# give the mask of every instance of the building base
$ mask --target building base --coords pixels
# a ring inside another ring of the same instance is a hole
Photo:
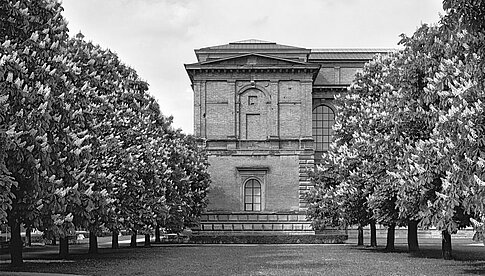
[[[307,220],[304,212],[263,212],[259,213],[237,212],[207,212],[202,215],[199,227],[192,229],[191,243],[231,243],[254,244],[310,244],[333,243],[343,243],[349,237],[345,231],[333,230],[328,230],[317,233],[312,229],[311,222]]]
[[[219,233],[215,235],[201,234],[203,235],[193,235],[190,239],[190,243],[203,244],[330,244],[343,243],[348,239],[348,235],[344,234],[316,234],[280,235],[276,235],[259,233],[250,235],[246,233],[240,235],[230,234],[222,235]]]

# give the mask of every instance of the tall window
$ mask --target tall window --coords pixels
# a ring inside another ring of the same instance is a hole
[[[333,110],[329,107],[325,105],[320,105],[313,109],[312,118],[312,125],[314,142],[315,154],[315,159],[320,159],[323,152],[328,150],[330,144],[332,140],[333,134],[332,126],[334,125],[335,116]]]
[[[245,183],[244,190],[244,210],[247,211],[261,211],[261,185],[259,181],[255,179],[250,179]]]

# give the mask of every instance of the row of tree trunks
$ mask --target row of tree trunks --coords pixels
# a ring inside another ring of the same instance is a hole
[[[415,252],[419,251],[419,245],[418,241],[417,230],[418,221],[410,221],[408,224],[408,233],[407,237],[408,243],[408,248],[409,252]],[[452,251],[451,234],[445,229],[442,233],[442,255],[443,259],[448,260],[452,259]],[[386,251],[395,251],[395,224],[388,225],[387,236]],[[358,228],[358,245],[363,245],[363,227],[360,225]],[[373,227],[372,223],[370,226],[371,230],[371,246],[377,246],[376,240],[373,244],[373,236],[375,240],[375,223]]]
[[[99,252],[98,251],[97,236],[92,232],[90,232],[89,237],[89,251],[87,251],[91,254],[95,254]],[[119,241],[118,237],[119,235],[119,231],[114,230],[113,232],[112,230],[112,249],[118,249],[119,247]],[[131,236],[130,248],[131,247],[136,247],[137,243],[136,241],[137,233],[135,230]],[[155,230],[155,241],[156,243],[160,243],[160,227],[157,226]],[[146,247],[150,247],[151,245],[151,239],[149,234],[145,234],[145,242],[144,246]]]
[[[22,265],[23,261],[22,254],[22,249],[23,245],[20,230],[20,223],[11,223],[11,233],[12,233],[10,254],[11,253],[12,266],[17,266]],[[414,252],[419,251],[419,248],[417,234],[417,221],[410,221],[408,224],[408,248],[409,252]],[[451,234],[446,230],[442,232],[442,255],[444,259],[448,260],[452,259],[452,253]],[[395,250],[395,224],[388,226],[387,235],[386,251],[391,251]],[[59,256],[62,258],[67,258],[69,254],[69,250],[68,237],[59,238]],[[93,232],[89,232],[89,253],[94,254],[98,253],[97,235]],[[377,247],[376,231],[376,227],[375,223],[370,223],[371,235],[371,247]],[[359,224],[358,231],[358,245],[364,245],[363,226]],[[119,248],[118,237],[118,231],[113,231],[112,236],[112,248]],[[137,234],[135,230],[131,237],[130,247],[136,247],[136,242]],[[145,247],[150,247],[151,245],[150,235],[145,233]],[[157,226],[155,240],[156,241],[160,242],[160,233]],[[55,238],[53,238],[53,243],[54,245]],[[27,233],[30,232],[28,228]]]
[[[371,234],[371,247],[376,247],[377,245],[376,231],[376,227],[375,222],[371,222],[370,224]],[[360,225],[358,227],[358,244],[356,244],[360,246],[364,245],[364,238],[363,231],[363,227],[364,226]]]
[[[408,227],[408,248],[410,252],[414,252],[419,250],[417,234],[417,227],[418,221],[410,221]],[[386,251],[395,251],[395,229],[396,225],[392,224],[388,226],[387,232],[386,247]],[[370,223],[371,236],[371,240],[370,247],[377,247],[376,230],[376,226],[375,222]],[[358,245],[363,245],[363,227],[360,225],[358,228]]]
[[[414,252],[419,251],[419,247],[417,233],[418,227],[417,229],[418,221],[410,221],[408,224],[407,233],[408,251],[410,252]],[[395,249],[395,230],[396,224],[392,224],[388,226],[387,235],[386,251],[394,251]]]

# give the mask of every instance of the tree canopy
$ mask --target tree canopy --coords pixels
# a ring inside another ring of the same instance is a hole
[[[70,39],[60,3],[56,0],[26,1],[8,0],[0,4],[0,128],[0,223],[8,223],[12,229],[12,263],[22,263],[21,251],[20,226],[39,228],[48,237],[66,238],[80,228],[96,233],[103,231],[124,229],[150,231],[158,225],[178,232],[196,221],[201,208],[205,206],[205,195],[210,182],[207,170],[208,164],[204,155],[192,138],[171,127],[171,119],[163,115],[157,102],[148,92],[148,84],[139,77],[134,69],[122,63],[115,53],[85,40],[81,33]]]
[[[366,223],[370,217],[385,225],[404,224],[408,221],[420,221],[421,227],[434,227],[447,233],[453,233],[469,223],[469,217],[482,217],[484,213],[485,164],[484,107],[484,46],[485,36],[483,18],[485,7],[478,1],[447,0],[442,4],[446,13],[437,25],[423,25],[410,37],[403,35],[400,43],[404,48],[384,56],[377,56],[364,67],[363,72],[357,75],[350,89],[335,100],[337,115],[335,126],[335,140],[314,175],[315,189],[307,196],[310,203],[309,215],[317,225],[335,224],[336,219],[341,224]]]

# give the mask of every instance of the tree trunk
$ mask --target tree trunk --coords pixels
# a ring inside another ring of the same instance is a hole
[[[376,230],[376,226],[375,221],[373,221],[370,223],[371,237],[370,246],[373,247],[377,247]]]
[[[56,237],[53,237],[52,240],[52,245],[57,245],[57,242]]]
[[[408,235],[407,233],[408,248],[409,252],[414,252],[419,251],[419,247],[418,240],[417,232],[418,228],[417,229],[418,221],[409,221],[408,224]]]
[[[26,228],[26,245],[30,247],[31,245],[32,247],[32,234],[31,236],[32,229],[33,228],[30,227]]]
[[[386,248],[385,250],[390,252],[395,250],[395,224],[390,224],[387,230],[387,241]]]
[[[145,241],[144,245],[145,247],[149,247],[151,246],[150,243],[150,234],[145,234]]]
[[[443,230],[445,231],[442,231],[442,255],[445,260],[451,260],[452,258],[452,252],[451,235],[447,230]]]
[[[364,245],[364,238],[363,231],[363,227],[364,226],[360,225],[358,227],[358,241],[357,245],[361,246]]]
[[[118,249],[119,247],[118,236],[119,232],[117,230],[113,230],[112,233],[112,249]]]
[[[98,252],[98,248],[97,237],[95,233],[96,232],[90,231],[89,234],[89,246],[88,253],[91,254],[97,254]]]
[[[155,230],[155,243],[161,243],[160,236],[160,228],[159,224],[157,224]]]
[[[134,231],[131,236],[131,240],[130,247],[136,247],[137,245],[137,233],[138,232]]]
[[[11,241],[10,245],[11,263],[14,266],[21,266],[23,263],[23,258],[22,253],[23,245],[21,235],[20,222],[16,219],[12,219],[12,222],[10,223],[11,231]]]
[[[67,258],[69,254],[69,249],[68,238],[67,236],[65,237],[60,237],[59,240],[59,254],[60,258]]]

